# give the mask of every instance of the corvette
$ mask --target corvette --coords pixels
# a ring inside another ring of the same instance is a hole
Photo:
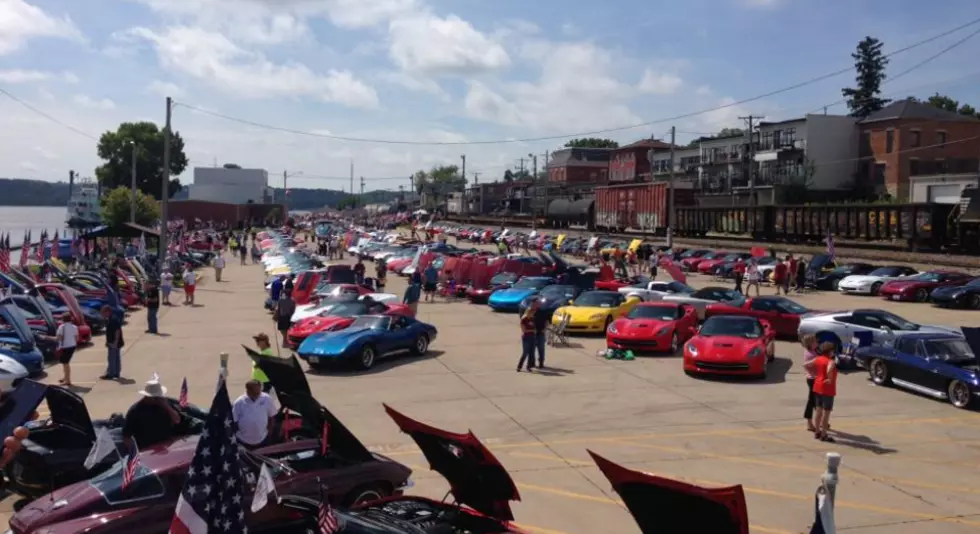
[[[610,324],[606,333],[607,347],[614,349],[655,350],[676,353],[680,346],[691,337],[696,329],[698,321],[697,311],[691,306],[683,303],[639,303],[623,317]]]
[[[610,291],[595,290],[582,293],[569,305],[558,308],[552,316],[552,324],[557,325],[561,324],[563,317],[568,316],[568,322],[566,328],[567,332],[596,333],[604,333],[612,322],[628,313],[639,301],[637,297],[628,298],[618,292]]]
[[[529,296],[522,301],[518,309],[518,313],[523,313],[533,300],[537,300],[539,304],[539,312],[547,313],[549,317],[553,315],[556,310],[573,302],[576,297],[583,292],[582,287],[576,285],[557,284],[545,286],[539,293]]]
[[[669,282],[663,281],[644,280],[632,285],[620,288],[618,291],[628,297],[637,297],[644,301],[661,301],[666,295],[690,295],[696,290],[682,283],[674,281]]]
[[[401,304],[387,304],[376,301],[358,300],[347,302],[341,302],[328,307],[318,315],[305,318],[295,322],[287,331],[286,346],[295,349],[310,335],[322,332],[341,330],[351,325],[357,316],[366,315],[384,315],[413,317],[414,314],[409,306]]]
[[[536,294],[546,287],[555,283],[555,278],[536,276],[534,277],[524,277],[508,288],[499,289],[493,292],[488,299],[488,306],[495,311],[517,311],[524,300],[529,297]]]
[[[848,276],[838,282],[838,289],[841,293],[877,296],[881,287],[887,282],[894,280],[901,280],[919,273],[911,267],[901,266],[884,266],[876,269],[865,275],[854,275]]]
[[[680,293],[670,294],[663,296],[661,300],[668,302],[678,302],[692,305],[697,311],[700,318],[704,320],[707,306],[713,303],[721,302],[738,301],[744,298],[744,295],[732,289],[721,287],[706,287],[688,294]]]
[[[322,368],[335,363],[352,363],[364,370],[369,369],[375,365],[378,359],[408,352],[419,356],[427,353],[430,343],[436,339],[437,331],[435,327],[406,316],[370,315],[357,317],[351,325],[344,330],[314,334],[305,339],[297,350],[299,357],[306,361],[314,368]]]
[[[980,309],[980,278],[976,278],[966,284],[958,286],[941,287],[934,290],[931,294],[931,299],[936,306],[945,307]]]
[[[0,353],[15,360],[25,368],[33,375],[43,371],[43,356],[36,343],[34,334],[19,309],[12,304],[0,304]]]
[[[706,319],[697,334],[684,345],[683,366],[685,373],[692,376],[701,374],[751,376],[765,379],[767,375],[768,364],[775,359],[775,333],[769,324],[754,317],[717,315]]]
[[[888,343],[899,337],[914,333],[931,333],[963,336],[961,330],[942,326],[934,326],[917,324],[885,310],[875,309],[858,309],[854,310],[811,314],[801,318],[798,334],[815,334],[819,340],[833,342],[839,347],[853,338],[855,334],[866,332],[871,334],[874,344]]]
[[[698,269],[701,263],[715,260],[719,260],[727,256],[729,253],[725,251],[719,251],[715,252],[711,252],[698,256],[694,256],[683,259],[680,263],[683,269],[689,272],[698,272]]]
[[[369,293],[369,294],[357,297],[352,295],[340,295],[330,298],[322,298],[318,302],[300,306],[297,306],[296,310],[291,318],[291,322],[295,323],[311,317],[327,316],[331,314],[331,310],[340,304],[344,304],[352,302],[363,301],[368,297],[373,301],[379,303],[396,303],[400,300],[397,295],[385,293]]]
[[[746,260],[751,258],[751,254],[745,253],[729,253],[710,259],[705,259],[698,263],[697,272],[703,274],[714,274],[716,269],[722,265],[731,262],[735,262],[739,260]]]
[[[763,296],[732,301],[709,304],[706,308],[706,318],[718,315],[743,316],[750,316],[765,320],[771,325],[777,336],[788,338],[795,338],[798,334],[801,317],[810,312],[807,308],[787,298],[779,296]]]
[[[880,288],[879,293],[882,297],[889,300],[925,302],[929,300],[931,292],[938,288],[963,286],[974,277],[966,273],[934,270],[901,279],[887,282]]]

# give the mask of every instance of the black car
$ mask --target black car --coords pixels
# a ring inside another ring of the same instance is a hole
[[[533,300],[538,300],[540,307],[539,309],[550,317],[557,309],[568,304],[583,292],[583,288],[576,285],[565,285],[557,284],[545,287],[535,295],[529,296],[519,304],[519,313],[522,315]]]
[[[837,291],[839,282],[846,277],[852,275],[866,275],[874,270],[878,267],[867,263],[850,263],[838,266],[831,271],[825,274],[817,274],[815,280],[815,288],[820,290],[833,291]]]
[[[948,307],[980,309],[980,278],[975,278],[965,285],[940,287],[933,290],[930,296],[934,305],[941,307]]]

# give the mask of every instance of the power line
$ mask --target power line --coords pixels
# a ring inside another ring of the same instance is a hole
[[[751,97],[714,107],[671,117],[649,121],[631,125],[590,131],[529,138],[476,141],[434,142],[364,138],[315,133],[291,128],[270,125],[218,113],[175,101],[175,106],[181,106],[204,114],[250,126],[299,135],[351,142],[400,145],[441,146],[507,144],[534,142],[579,137],[586,137],[639,128],[678,120],[730,108],[759,100],[806,86],[853,71],[853,65],[788,86]],[[899,49],[882,57],[889,58],[937,40],[979,23],[980,17],[971,21],[941,33]]]
[[[37,108],[23,100],[15,96],[4,89],[0,87],[0,93],[33,112],[75,133],[92,140],[98,141],[99,139],[82,130],[68,124]]]

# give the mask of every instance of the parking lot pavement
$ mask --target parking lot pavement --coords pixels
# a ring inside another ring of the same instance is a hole
[[[826,452],[840,452],[843,457],[837,512],[838,528],[862,534],[976,533],[980,523],[980,415],[900,390],[872,386],[863,372],[842,375],[832,426],[844,437],[833,445],[812,440],[801,417],[806,392],[798,344],[778,342],[776,371],[765,381],[698,380],[685,376],[676,357],[665,355],[642,356],[633,361],[608,361],[595,355],[604,345],[602,338],[573,338],[570,348],[548,348],[549,373],[515,373],[520,344],[517,317],[463,302],[421,303],[418,317],[440,328],[429,355],[387,361],[370,372],[338,371],[308,376],[315,393],[366,445],[414,468],[415,492],[440,498],[447,492],[443,479],[428,470],[425,459],[381,410],[384,402],[409,416],[455,432],[474,431],[512,473],[523,498],[514,508],[519,524],[541,534],[631,533],[639,530],[587,455],[588,449],[628,467],[706,485],[744,485],[753,533],[793,533],[807,531]],[[262,292],[259,268],[230,265],[224,283],[208,282],[199,292],[200,308],[176,307],[165,311],[160,324],[168,337],[143,335],[143,311],[131,315],[122,372],[135,383],[97,382],[105,357],[101,347],[86,348],[76,356],[76,382],[91,384],[91,391],[81,390],[94,417],[125,410],[151,372],[158,371],[171,389],[187,376],[193,403],[210,403],[220,351],[231,353],[229,388],[233,395],[241,390],[250,368],[241,348],[258,330],[272,334],[270,317],[261,308]],[[831,294],[811,294],[794,298],[811,309],[885,308],[918,322],[952,325],[973,324],[979,319],[970,311],[937,310],[929,306]],[[405,281],[392,276],[387,290],[401,295]],[[719,285],[693,276],[693,286]],[[8,511],[11,498],[0,503]]]

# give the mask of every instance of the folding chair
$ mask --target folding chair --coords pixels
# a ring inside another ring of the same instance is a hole
[[[567,346],[569,342],[566,335],[566,331],[571,315],[565,314],[561,316],[558,325],[549,325],[547,344],[553,346]]]

